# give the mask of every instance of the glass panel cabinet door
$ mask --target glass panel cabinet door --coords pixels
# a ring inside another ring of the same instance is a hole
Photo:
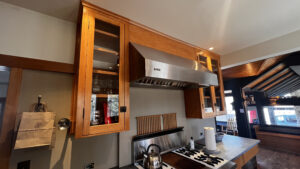
[[[92,135],[100,133],[107,133],[120,131],[124,129],[124,114],[120,112],[120,106],[124,106],[124,31],[124,24],[95,14],[89,21],[89,35],[93,37],[89,42],[93,45],[89,46],[91,51],[87,56],[86,86],[85,105],[85,126],[84,128],[85,134]]]
[[[202,66],[204,66],[207,70],[208,68],[208,58],[204,56],[200,55],[198,56],[198,60]]]
[[[97,19],[95,20],[94,43],[93,68],[92,86],[91,107],[90,126],[99,125],[110,124],[119,122],[119,68],[120,64],[119,63],[120,43],[119,39],[120,33],[120,27],[111,24]]]
[[[219,86],[215,86],[214,89],[215,87],[215,96],[216,100],[215,104],[215,108],[217,112],[222,111],[226,110],[225,109],[224,92],[222,80],[220,66],[218,61],[213,59],[211,60],[212,68],[213,73],[217,74],[218,78]]]
[[[211,87],[204,87],[203,89],[202,87],[203,94],[202,94],[204,102],[203,104],[203,108],[205,113],[212,113],[214,112],[213,105],[212,91]]]
[[[213,92],[213,88],[211,87],[204,87],[200,90],[202,90],[201,94],[203,98],[202,109],[206,113],[212,113],[214,112],[213,103],[213,96],[212,98]],[[198,58],[199,63],[208,70],[210,70],[210,62],[209,58],[205,56],[199,55]]]

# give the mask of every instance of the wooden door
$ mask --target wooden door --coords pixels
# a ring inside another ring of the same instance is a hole
[[[118,132],[124,130],[125,126],[125,94],[124,96],[125,89],[124,84],[125,86],[124,41],[124,23],[117,20],[102,15],[91,9],[84,7],[83,11],[81,37],[80,53],[77,89],[77,105],[76,122],[75,135],[77,138]]]

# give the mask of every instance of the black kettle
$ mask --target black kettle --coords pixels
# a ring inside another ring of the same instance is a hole
[[[158,169],[162,167],[162,160],[160,155],[161,151],[161,149],[159,145],[154,144],[150,144],[147,149],[145,153],[144,152],[144,157],[143,162],[144,168],[149,169]],[[151,147],[156,147],[158,148],[158,152],[156,152],[152,149],[150,153],[149,151]]]

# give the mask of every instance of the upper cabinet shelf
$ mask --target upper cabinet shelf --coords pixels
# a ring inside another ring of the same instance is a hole
[[[116,55],[119,55],[119,52],[109,49],[95,45],[94,48],[94,49],[99,51],[108,53]]]
[[[95,32],[105,35],[110,36],[108,37],[119,38],[119,36],[109,32],[104,31],[99,29],[95,29]]]
[[[118,76],[118,72],[107,71],[105,70],[95,69],[94,68],[93,73],[100,74],[109,75]]]

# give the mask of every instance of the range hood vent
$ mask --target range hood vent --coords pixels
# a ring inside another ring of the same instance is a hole
[[[131,86],[138,86],[154,88],[169,88],[180,89],[197,87],[212,86],[218,86],[218,80],[217,75],[213,73],[208,70],[198,62],[170,54],[147,47],[139,45],[134,43],[130,43],[130,76]]]

